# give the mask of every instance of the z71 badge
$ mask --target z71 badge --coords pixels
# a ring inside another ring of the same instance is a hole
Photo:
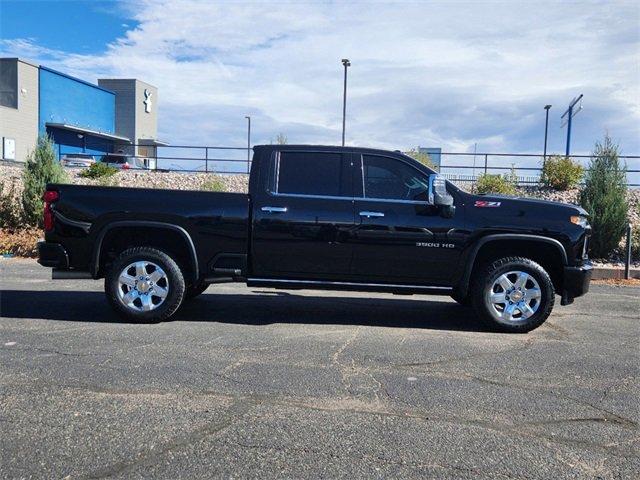
[[[493,208],[500,207],[501,203],[502,202],[496,201],[475,201],[474,207],[491,208]]]

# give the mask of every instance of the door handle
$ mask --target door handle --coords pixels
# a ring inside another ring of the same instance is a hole
[[[287,207],[286,207],[265,206],[260,209],[264,212],[275,213],[283,213],[287,212]]]
[[[374,217],[384,217],[384,213],[380,212],[368,211],[363,211],[359,212],[359,214],[360,216],[369,218]]]

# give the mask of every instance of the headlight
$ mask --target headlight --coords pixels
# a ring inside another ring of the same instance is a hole
[[[578,216],[571,216],[570,219],[571,223],[578,225],[584,228],[588,227],[588,222],[586,217],[577,215]]]

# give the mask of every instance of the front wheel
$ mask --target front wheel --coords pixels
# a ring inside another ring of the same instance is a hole
[[[471,296],[474,308],[481,319],[491,328],[506,332],[517,333],[522,333],[530,331],[541,325],[549,316],[554,305],[555,293],[553,284],[547,272],[537,263],[529,259],[521,257],[506,257],[496,260],[487,266],[476,275],[472,284]]]
[[[184,297],[185,291],[185,284],[182,272],[174,260],[163,251],[148,247],[135,247],[122,252],[111,266],[105,278],[105,291],[112,307],[124,318],[131,321],[143,323],[149,323],[163,321],[173,315],[179,307]]]

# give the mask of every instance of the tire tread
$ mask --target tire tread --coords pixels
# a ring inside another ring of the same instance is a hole
[[[474,309],[478,314],[482,322],[491,329],[511,333],[525,333],[542,325],[550,315],[555,303],[555,292],[551,278],[544,268],[536,262],[528,258],[519,256],[509,256],[497,259],[484,265],[472,280],[471,296]],[[486,309],[484,295],[487,279],[491,278],[499,270],[509,265],[525,267],[535,272],[543,294],[546,298],[541,306],[542,310],[538,310],[528,321],[521,324],[504,324],[497,321]]]
[[[122,252],[112,264],[105,278],[105,292],[111,305],[122,318],[140,323],[152,323],[161,322],[171,317],[181,305],[185,295],[185,281],[181,270],[177,263],[165,252],[156,248],[140,246],[130,248]],[[125,307],[120,301],[114,283],[114,276],[118,276],[125,263],[129,263],[140,257],[145,258],[150,258],[155,262],[160,263],[162,268],[171,278],[171,292],[165,303],[154,310],[147,312],[135,313]]]

